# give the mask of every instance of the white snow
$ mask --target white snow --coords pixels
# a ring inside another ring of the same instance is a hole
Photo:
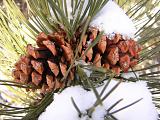
[[[101,30],[103,30],[105,34],[109,34],[118,33],[128,37],[134,38],[134,35],[136,30],[133,22],[132,21],[125,13],[115,2],[116,1],[109,0],[107,4],[104,7],[95,17],[91,23],[90,26],[97,27]]]
[[[118,87],[103,103],[103,106],[99,106],[97,107],[92,115],[92,120],[104,120],[104,115],[106,114],[106,110],[105,109],[109,108],[109,107],[119,100],[123,98],[123,102],[122,100],[115,108],[111,110],[112,112],[120,108],[132,103],[141,98],[143,98],[141,101],[126,109],[119,112],[113,115],[119,120],[157,120],[157,112],[155,107],[153,103],[152,104],[152,99],[151,94],[147,88],[147,86],[145,82],[135,82],[137,83],[129,82],[130,83],[122,82]],[[47,108],[45,112],[40,115],[39,120],[88,120],[87,116],[84,116],[80,119],[78,116],[78,114],[71,101],[72,96],[74,100],[81,111],[82,113],[86,113],[86,109],[90,108],[94,103],[96,100],[96,98],[93,92],[94,91],[88,91],[84,90],[81,86],[73,86],[75,87],[70,87],[66,89],[61,93],[59,94],[55,94],[54,99],[54,100]],[[104,95],[119,81],[113,80],[112,80],[110,84],[106,90],[105,91]],[[97,88],[98,92],[102,92],[101,91],[103,87],[102,85],[101,87]]]
[[[136,78],[139,77],[139,73],[137,72],[131,72],[127,73],[123,73],[120,75],[124,78],[128,79],[132,78]]]

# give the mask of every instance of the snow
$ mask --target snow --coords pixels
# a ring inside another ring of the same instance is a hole
[[[134,38],[134,35],[136,31],[134,24],[132,21],[125,13],[115,2],[116,1],[109,0],[108,2],[103,8],[95,17],[91,23],[90,26],[99,28],[99,29],[104,31],[105,34],[109,34],[118,33],[131,38]]]
[[[133,78],[138,78],[139,77],[139,73],[137,72],[131,72],[127,73],[123,73],[122,72],[121,77],[128,79]]]
[[[113,109],[110,111],[112,112],[118,109],[134,102],[140,99],[140,98],[144,98],[141,101],[126,109],[114,114],[115,117],[119,120],[157,120],[158,115],[155,107],[153,103],[152,104],[152,99],[151,94],[147,88],[147,86],[145,82],[141,82],[139,81],[135,83],[133,82],[122,82],[114,92],[103,102],[103,106],[98,106],[95,110],[92,115],[92,120],[104,120],[104,116],[106,113],[106,109],[110,107],[112,105],[119,100],[123,98],[123,101],[122,101]],[[95,95],[94,95],[93,91],[88,91],[84,90],[81,86],[74,86],[67,88],[59,94],[55,94],[54,99],[54,100],[47,108],[44,113],[42,113],[38,120],[88,120],[88,118],[85,114],[87,109],[89,108],[95,103],[96,99]],[[81,119],[78,116],[78,114],[71,101],[72,96],[76,104],[84,115]],[[106,90],[105,89],[104,96],[118,81],[113,79]],[[100,93],[102,89],[105,86],[97,87],[97,91]]]

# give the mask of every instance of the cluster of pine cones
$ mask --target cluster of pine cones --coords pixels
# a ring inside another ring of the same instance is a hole
[[[70,71],[65,82],[60,80],[65,76],[68,69],[73,61],[75,53],[75,48],[76,40],[75,44],[67,39],[65,32],[63,30],[47,35],[43,32],[38,35],[36,40],[37,48],[30,44],[27,45],[27,54],[21,57],[19,61],[15,63],[15,68],[12,73],[14,78],[16,82],[19,82],[25,84],[34,84],[37,88],[41,89],[41,93],[47,93],[64,87],[66,83],[74,80],[76,70],[74,66]],[[98,43],[93,48],[89,49],[87,53],[84,55],[85,51],[95,39],[99,33],[99,30],[96,28],[90,28],[86,33],[86,34],[83,38],[82,44],[79,48],[78,55],[87,63],[92,64],[98,67],[103,67],[107,69],[110,69],[118,75],[119,75],[121,71],[127,72],[128,69],[136,65],[139,57],[138,54],[141,50],[141,47],[137,43],[137,42],[131,39],[124,39],[121,34],[116,34],[111,37],[106,36],[108,35],[103,35]],[[76,39],[80,38],[79,34]]]

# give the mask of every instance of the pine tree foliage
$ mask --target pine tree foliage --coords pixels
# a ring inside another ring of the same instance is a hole
[[[11,75],[11,72],[15,63],[21,55],[25,55],[27,51],[23,48],[25,48],[27,44],[36,44],[35,40],[37,35],[41,32],[48,34],[52,32],[57,31],[61,28],[63,28],[67,34],[68,40],[75,40],[75,35],[77,31],[82,32],[81,37],[77,41],[79,47],[82,43],[82,39],[87,29],[89,24],[95,15],[101,10],[108,0],[88,0],[86,3],[86,0],[71,0],[71,8],[72,14],[69,13],[70,9],[67,5],[67,0],[26,0],[28,8],[28,14],[26,18],[13,0],[4,0],[3,3],[5,7],[2,9],[0,9],[0,70],[7,76],[7,80],[0,80],[0,85],[5,86],[8,90],[12,92],[13,96],[11,96],[8,92],[1,90],[1,91],[10,101],[3,100],[0,106],[0,115],[4,116],[9,119],[14,118],[20,119],[23,117],[24,120],[37,118],[42,111],[52,102],[53,94],[49,94],[42,98],[39,92],[27,92],[22,88],[29,88],[34,90],[34,86],[29,86],[13,82]],[[160,108],[160,104],[159,103],[160,99],[159,95],[160,91],[160,74],[159,70],[160,66],[157,56],[159,56],[160,48],[160,12],[159,8],[160,4],[160,0],[140,0],[136,1],[132,0],[115,0],[125,10],[127,15],[132,19],[137,29],[136,36],[138,43],[143,46],[142,52],[140,54],[140,60],[138,65],[129,72],[139,73],[140,77],[127,79],[122,78],[127,81],[132,81],[143,80],[147,82],[151,91],[153,95],[153,99],[157,107]],[[75,50],[74,62],[70,66],[67,72],[68,74],[77,59],[78,49]],[[103,69],[99,69],[96,77],[106,74]],[[83,86],[94,89],[95,85],[90,85],[93,83],[87,82],[87,86]],[[83,79],[80,83],[86,82],[86,77],[81,74]],[[22,107],[13,107],[18,103],[20,103]],[[107,78],[111,77],[110,70],[107,74]],[[76,109],[76,102],[73,98],[72,101]],[[97,95],[97,101],[101,101],[98,94],[94,93]],[[92,70],[94,70],[93,66],[90,66]],[[121,75],[120,77],[116,79],[122,79]],[[106,117],[113,117],[112,115]],[[25,116],[26,112],[28,114]],[[102,78],[99,79],[102,81]]]

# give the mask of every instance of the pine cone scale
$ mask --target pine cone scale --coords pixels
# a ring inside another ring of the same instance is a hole
[[[35,71],[33,71],[31,75],[32,77],[32,81],[37,87],[39,85],[42,80],[42,76],[38,73]]]
[[[34,69],[40,74],[42,74],[44,72],[44,68],[43,63],[35,60],[32,60],[31,63]]]
[[[114,47],[112,48],[111,48],[107,57],[107,58],[112,65],[115,65],[119,60],[119,51],[118,47]]]
[[[54,43],[49,40],[45,41],[43,41],[43,44],[51,51],[54,56],[58,55],[57,54],[57,51]]]
[[[106,49],[107,44],[106,37],[104,34],[101,38],[101,39],[98,44],[98,49],[101,54],[105,54],[103,53],[107,50]]]
[[[53,89],[55,87],[55,83],[54,76],[50,75],[46,75],[47,85],[48,83],[49,89]]]
[[[130,66],[130,57],[127,55],[120,57],[120,65],[122,70],[126,72],[127,72]]]
[[[24,63],[22,63],[21,66],[21,70],[27,75],[29,75],[32,71],[32,67],[31,66]]]
[[[54,75],[57,76],[58,76],[59,72],[59,68],[58,65],[51,60],[46,61],[48,62],[49,67]]]
[[[65,76],[65,75],[67,71],[67,65],[64,64],[60,62],[60,69],[63,76]]]
[[[24,84],[28,83],[29,81],[29,76],[25,74],[22,72],[20,72],[20,82]]]

